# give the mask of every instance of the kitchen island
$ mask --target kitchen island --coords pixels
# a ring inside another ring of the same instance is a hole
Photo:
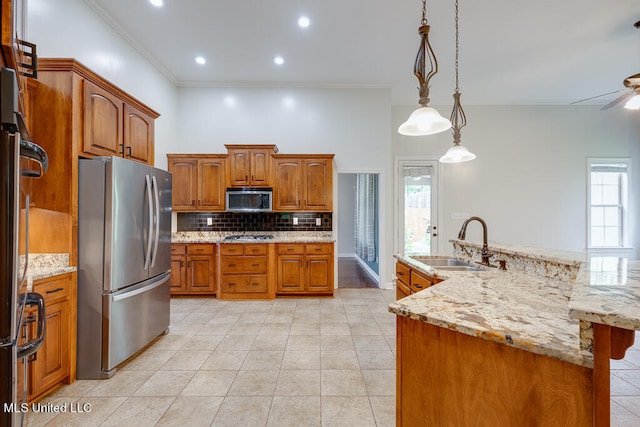
[[[399,262],[423,274],[444,281],[392,304],[388,308],[397,315],[397,425],[526,425],[608,425],[608,407],[605,415],[599,408],[602,401],[609,402],[608,385],[596,386],[593,346],[588,338],[597,319],[585,317],[596,310],[579,310],[571,304],[579,304],[589,296],[594,298],[587,259],[585,255],[493,244],[489,247],[495,255],[494,260],[506,260],[507,272],[492,268],[469,272],[442,271],[422,263],[419,257],[395,256]],[[629,278],[623,287],[628,291],[629,310],[623,313],[625,322],[621,348],[629,345],[628,336],[639,318],[633,316],[633,294],[637,295],[639,281]],[[453,240],[455,258],[478,261],[481,245]],[[609,312],[606,317],[615,324],[616,313]]]

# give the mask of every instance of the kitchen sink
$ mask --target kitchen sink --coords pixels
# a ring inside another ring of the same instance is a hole
[[[424,264],[428,265],[437,269],[451,271],[481,271],[484,269],[482,267],[474,263],[464,261],[449,257],[421,257],[417,256],[412,258]]]

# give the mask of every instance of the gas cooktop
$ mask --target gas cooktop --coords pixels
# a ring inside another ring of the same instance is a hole
[[[273,238],[273,235],[265,234],[261,234],[259,235],[230,235],[225,237],[224,240],[227,241],[231,241],[246,240],[250,241],[263,240],[268,240]]]

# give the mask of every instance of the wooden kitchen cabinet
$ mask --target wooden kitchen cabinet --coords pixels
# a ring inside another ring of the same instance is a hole
[[[42,295],[45,301],[46,323],[46,333],[44,342],[38,351],[28,359],[27,399],[32,401],[42,396],[61,383],[70,384],[75,378],[75,356],[76,352],[75,333],[76,318],[74,306],[70,302],[75,299],[75,273],[69,273],[33,282],[33,291]],[[29,321],[30,317],[35,318],[36,308],[30,308],[26,313],[27,324],[26,333],[30,339],[37,334],[36,322]]]
[[[104,79],[74,59],[38,58],[38,85],[30,95],[30,131],[32,139],[45,149],[49,157],[49,171],[34,183],[32,191],[33,207],[70,214],[70,229],[61,231],[67,233],[66,241],[77,242],[78,194],[78,158],[96,155],[121,155],[124,143],[124,157],[153,165],[153,123],[159,114]],[[70,251],[70,265],[77,265],[77,252],[75,245]]]
[[[137,108],[123,100],[122,96],[111,85],[97,84],[85,78],[83,82],[84,111],[83,132],[83,152],[90,155],[105,156],[118,156],[152,165],[154,164],[154,120],[159,115],[146,108]]]
[[[292,294],[301,295],[332,295],[334,290],[333,243],[316,243],[312,244],[277,244],[277,294],[282,295]]]
[[[214,244],[172,244],[170,289],[172,295],[212,295],[216,293],[216,288],[215,265],[216,261]]]
[[[272,187],[272,155],[278,151],[276,145],[225,145],[229,156],[227,178],[227,187]]]
[[[168,164],[168,170],[173,173],[172,182],[172,205],[174,211],[221,211],[225,209],[226,167],[227,155],[221,155],[199,154],[195,155],[167,154]]]
[[[256,244],[228,244],[222,243],[220,247],[220,276],[218,294],[218,299],[271,299],[275,297],[273,282],[274,277],[273,270],[273,244],[260,243]]]
[[[334,155],[276,155],[274,160],[275,180],[273,211],[298,211],[302,210],[315,211],[332,211],[332,179],[333,175],[332,168]]]
[[[442,280],[435,277],[431,277],[412,268],[408,265],[398,261],[396,264],[396,299],[400,299],[439,283]]]

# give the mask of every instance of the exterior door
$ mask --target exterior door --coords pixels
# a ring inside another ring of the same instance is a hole
[[[399,199],[399,224],[398,228],[400,232],[399,239],[399,251],[408,254],[419,254],[428,255],[437,252],[437,238],[438,234],[436,200],[437,187],[436,182],[437,161],[405,161],[401,160],[398,165]]]

